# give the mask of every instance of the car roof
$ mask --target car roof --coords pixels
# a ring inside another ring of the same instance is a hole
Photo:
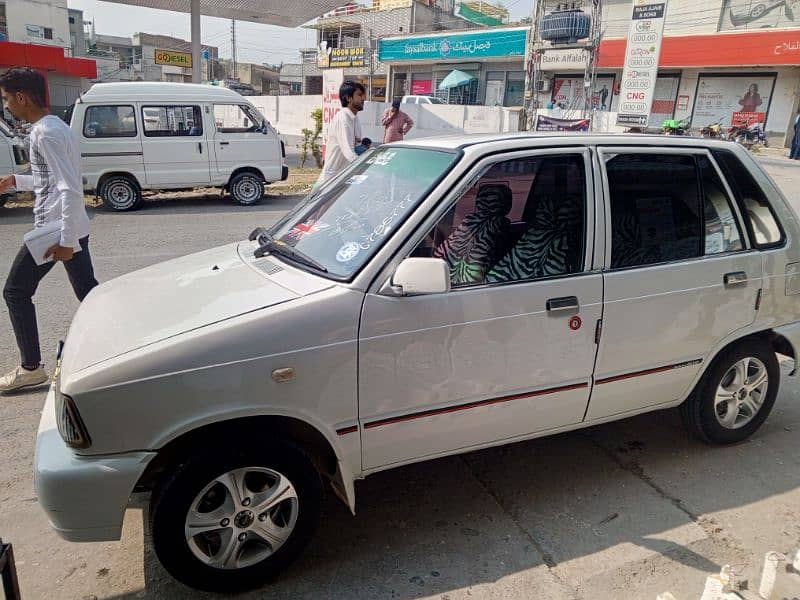
[[[458,150],[470,147],[495,145],[499,143],[505,144],[508,150],[533,146],[544,147],[585,145],[596,146],[608,145],[617,146],[621,145],[647,147],[679,147],[732,148],[731,142],[687,136],[673,136],[638,134],[602,134],[555,132],[549,133],[519,132],[517,133],[465,134],[445,135],[408,140],[391,144],[395,146],[410,146],[452,150]]]
[[[248,102],[240,94],[233,90],[215,86],[196,84],[160,82],[116,82],[114,83],[99,83],[92,86],[81,98],[81,102],[132,101],[142,100],[151,101],[175,101],[180,100],[238,102]]]

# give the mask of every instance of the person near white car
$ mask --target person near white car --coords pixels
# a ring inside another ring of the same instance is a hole
[[[326,155],[323,169],[317,182],[315,188],[332,178],[357,158],[355,146],[360,143],[362,138],[360,125],[356,116],[364,107],[366,89],[362,84],[351,81],[345,81],[340,87],[339,96],[343,109],[336,114],[329,127],[326,142]]]
[[[42,384],[48,379],[42,364],[35,310],[32,300],[40,281],[53,267],[56,261],[63,262],[76,296],[81,300],[97,285],[88,248],[89,222],[83,199],[79,149],[71,129],[59,118],[50,114],[46,104],[46,81],[39,72],[28,68],[11,69],[0,78],[3,101],[15,117],[34,124],[30,134],[31,175],[10,175],[0,178],[0,193],[14,187],[19,190],[35,192],[34,216],[36,229],[60,221],[60,237],[40,258],[32,256],[26,245],[22,245],[13,263],[3,292],[21,356],[21,365],[0,379],[0,393]]]

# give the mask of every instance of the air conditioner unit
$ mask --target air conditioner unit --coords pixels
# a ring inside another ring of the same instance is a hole
[[[552,79],[548,78],[544,78],[538,82],[538,92],[547,92],[551,91],[552,87]]]

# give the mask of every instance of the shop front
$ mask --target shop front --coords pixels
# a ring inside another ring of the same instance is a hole
[[[418,95],[435,96],[450,104],[498,106],[522,106],[524,97],[524,60],[528,27],[513,27],[388,38],[379,42],[379,61],[390,66],[388,97],[400,97],[404,95]],[[458,85],[448,85],[454,71],[460,71]]]

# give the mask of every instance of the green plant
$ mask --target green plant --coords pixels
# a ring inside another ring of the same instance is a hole
[[[300,146],[301,153],[300,154],[300,168],[303,168],[308,157],[308,152],[310,148],[311,142],[311,138],[313,134],[311,130],[307,128],[303,128],[301,132],[303,136],[303,140]]]
[[[323,124],[323,112],[321,108],[318,108],[312,111],[311,116],[314,120],[315,124],[315,129],[310,141],[311,150],[316,162],[318,168],[322,168],[323,162],[321,149],[319,144],[319,140],[322,132]]]

